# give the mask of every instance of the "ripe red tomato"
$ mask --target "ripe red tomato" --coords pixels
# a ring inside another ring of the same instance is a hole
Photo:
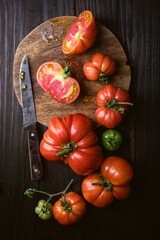
[[[64,197],[59,199],[53,206],[53,215],[56,220],[61,224],[64,225],[68,225],[73,224],[79,221],[85,213],[86,211],[86,203],[84,199],[81,196],[74,192],[70,192],[66,194],[66,199],[64,199]]]
[[[98,79],[102,82],[108,83],[108,76],[114,73],[116,69],[116,65],[114,60],[111,57],[107,56],[104,55],[100,53],[96,53],[92,58],[92,62],[88,62],[84,64],[83,69],[83,71],[87,79],[92,80],[98,80]]]
[[[105,159],[102,164],[101,167],[100,173],[94,173],[90,175],[84,179],[81,186],[82,190],[82,193],[85,199],[90,203],[97,207],[105,207],[112,203],[114,200],[114,198],[119,199],[119,200],[124,199],[128,197],[130,193],[130,181],[132,180],[133,176],[133,170],[130,164],[124,159],[119,157],[113,156],[112,156]]]
[[[130,101],[130,97],[128,92],[120,88],[118,88],[112,85],[107,85],[100,89],[97,95],[97,104],[99,107],[96,111],[96,119],[98,123],[108,128],[113,128],[120,124],[128,108],[128,105],[134,105],[128,101]]]
[[[73,24],[69,31],[65,37],[63,42],[62,49],[63,53],[68,54],[77,54],[81,53],[85,51],[92,46],[95,41],[97,32],[97,29],[95,21],[93,16],[91,12],[89,11],[84,11],[79,15]]]
[[[103,160],[103,155],[100,147],[97,143],[97,137],[94,132],[92,128],[92,124],[88,117],[83,114],[79,113],[78,114],[70,115],[65,118],[56,117],[51,120],[49,124],[48,129],[44,134],[43,138],[40,144],[40,151],[42,155],[48,160],[54,161],[59,160],[64,160],[66,164],[70,164],[69,165],[73,171],[80,175],[87,175],[94,171],[99,167]]]
[[[65,104],[68,104],[76,100],[79,95],[80,91],[80,87],[78,81],[70,76],[70,74],[68,71],[68,65],[67,67],[63,69],[61,65],[59,63],[50,61],[51,62],[46,62],[42,64],[39,68],[37,72],[37,80],[40,86],[54,99],[58,102]]]

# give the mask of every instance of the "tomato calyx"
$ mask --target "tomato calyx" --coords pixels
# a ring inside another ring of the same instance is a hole
[[[111,192],[112,190],[112,186],[113,186],[109,179],[106,179],[103,175],[99,174],[100,175],[96,175],[98,176],[96,177],[101,179],[101,182],[92,183],[92,185],[94,185],[103,186],[107,192],[108,191]]]
[[[62,75],[64,80],[65,79],[67,79],[70,75],[71,77],[71,73],[69,71],[69,67],[66,61],[66,60],[63,59],[63,60],[65,64],[64,73]]]
[[[62,156],[66,157],[68,154],[72,152],[78,148],[76,144],[74,142],[70,141],[69,142],[65,144],[62,146],[62,150],[58,152],[57,153],[56,155],[58,156]]]
[[[108,78],[107,73],[103,72],[100,72],[99,75],[99,79],[101,83],[104,82],[105,82],[106,85],[108,82]]]
[[[103,106],[106,107],[109,109],[115,109],[113,110],[122,114],[124,113],[125,109],[125,108],[118,105],[124,104],[125,105],[129,105],[133,106],[133,104],[129,102],[118,102],[116,98],[112,98],[114,99],[112,101],[108,100],[105,101],[106,104]]]
[[[62,200],[60,200],[61,206],[64,208],[62,209],[66,210],[69,214],[72,210],[71,206],[66,200],[65,194],[62,198]]]
[[[119,140],[110,138],[108,140],[109,145],[113,148],[116,148],[117,144],[119,144]]]

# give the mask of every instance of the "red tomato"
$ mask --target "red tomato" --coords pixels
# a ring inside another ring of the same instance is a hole
[[[96,53],[92,58],[92,62],[88,62],[84,64],[83,69],[83,71],[87,79],[92,80],[98,80],[98,79],[102,82],[108,83],[108,76],[114,73],[116,69],[116,65],[114,60],[111,57],[107,56],[104,55],[100,53]]]
[[[120,88],[118,88],[112,85],[107,85],[100,89],[97,95],[97,104],[99,107],[96,111],[96,119],[98,123],[108,128],[113,128],[120,124],[128,108],[128,105],[134,105],[128,101],[130,101],[130,97],[128,92]]]
[[[64,225],[68,225],[73,224],[79,221],[85,213],[86,211],[86,203],[84,199],[81,196],[74,192],[70,192],[66,194],[66,200],[63,199],[65,198],[61,198],[54,204],[53,209],[53,215],[56,220],[61,224]]]
[[[64,160],[71,168],[75,172],[80,175],[87,175],[94,171],[99,167],[103,160],[103,155],[100,147],[97,143],[97,138],[92,128],[92,124],[88,117],[83,114],[79,113],[74,115],[70,115],[65,118],[56,117],[51,120],[49,124],[48,129],[44,134],[43,138],[40,144],[40,150],[42,155],[47,159],[53,161],[60,160]]]
[[[85,51],[92,46],[95,41],[97,32],[97,29],[95,21],[93,16],[91,12],[89,11],[84,11],[79,15],[73,24],[69,31],[65,37],[63,42],[62,49],[63,53],[68,54],[77,54],[81,53]]]
[[[51,62],[46,62],[42,64],[39,68],[37,72],[37,80],[40,86],[54,99],[58,102],[65,104],[68,104],[76,100],[79,95],[80,92],[80,88],[79,84],[75,78],[70,77],[70,73],[68,73],[68,65],[64,70],[62,67],[59,63],[50,61]]]
[[[105,207],[112,203],[114,200],[114,198],[119,199],[124,199],[128,197],[130,193],[130,181],[132,180],[133,174],[133,170],[130,164],[124,159],[119,157],[113,156],[112,156],[105,159],[101,166],[101,170],[100,173],[94,173],[85,178],[82,183],[82,193],[85,199],[90,203],[97,207]]]

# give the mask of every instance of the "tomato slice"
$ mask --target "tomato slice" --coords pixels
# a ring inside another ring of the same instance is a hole
[[[54,99],[58,102],[65,104],[68,104],[76,100],[79,95],[80,91],[80,87],[78,81],[75,79],[67,75],[67,74],[59,63],[51,61],[50,62],[46,62],[42,64],[39,68],[37,72],[37,80],[40,86]]]
[[[97,29],[95,21],[93,16],[91,12],[89,11],[84,11],[79,15],[71,27],[69,31],[65,37],[63,42],[62,49],[63,53],[68,54],[77,54],[81,53],[85,51],[92,46],[95,41],[97,33]]]

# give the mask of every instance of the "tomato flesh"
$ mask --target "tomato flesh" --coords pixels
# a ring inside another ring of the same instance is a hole
[[[96,38],[97,30],[93,15],[92,14],[90,11],[84,11],[79,15],[73,24],[69,31],[65,37],[63,42],[62,49],[63,53],[68,54],[77,54],[81,53],[85,51],[92,46]]]
[[[65,78],[64,70],[60,64],[56,62],[47,62],[42,64],[39,68],[37,72],[37,80],[40,86],[54,99],[58,102],[65,104],[68,104],[76,100],[79,95],[80,91],[80,87],[78,82],[75,78],[69,77]]]

